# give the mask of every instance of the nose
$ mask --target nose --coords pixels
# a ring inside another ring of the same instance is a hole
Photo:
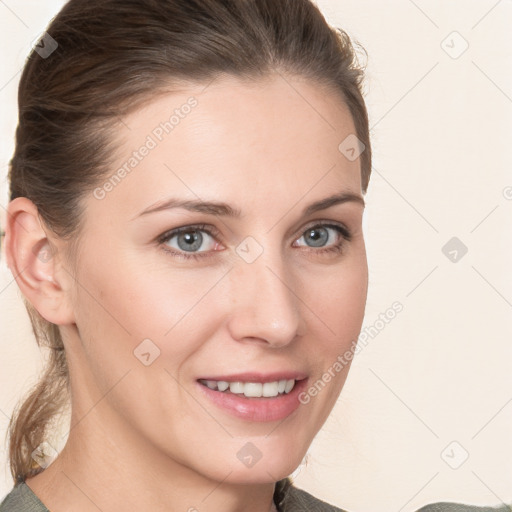
[[[297,282],[292,273],[280,256],[273,256],[265,252],[256,260],[251,263],[242,261],[237,262],[236,266],[230,274],[230,289],[231,297],[228,327],[232,337],[238,341],[253,340],[258,340],[262,343],[278,348],[285,346],[302,334],[300,308],[302,301],[296,290]]]

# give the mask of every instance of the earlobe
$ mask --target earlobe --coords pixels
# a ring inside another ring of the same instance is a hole
[[[68,285],[69,281],[64,274],[60,272],[60,259],[51,245],[39,217],[37,208],[32,201],[24,197],[19,197],[9,203],[7,211],[7,220],[5,242],[5,250],[7,263],[22,293],[35,308],[43,318],[57,325],[63,325],[73,322],[73,315],[69,300]]]

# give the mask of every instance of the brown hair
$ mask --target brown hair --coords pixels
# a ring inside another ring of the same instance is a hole
[[[72,244],[78,241],[83,210],[81,199],[95,188],[109,171],[112,144],[108,137],[119,118],[162,91],[184,83],[207,82],[223,73],[250,80],[264,77],[275,70],[308,79],[340,94],[351,112],[357,136],[366,148],[360,156],[362,189],[366,193],[371,171],[371,152],[367,112],[362,93],[363,71],[349,36],[343,30],[330,27],[312,0],[70,0],[48,26],[43,44],[31,51],[21,76],[18,98],[19,114],[15,150],[9,169],[10,199],[27,196],[37,207],[41,218],[49,229]],[[14,411],[8,428],[10,469],[16,484],[44,470],[32,460],[31,453],[45,441],[52,420],[69,400],[69,375],[63,343],[58,327],[44,320],[30,303],[24,298],[38,345],[50,348],[44,374]]]

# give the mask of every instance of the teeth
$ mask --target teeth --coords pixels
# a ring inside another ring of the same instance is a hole
[[[263,384],[261,383],[246,383],[242,386],[244,386],[243,394],[247,397],[261,397],[262,395]]]
[[[285,380],[263,383],[259,383],[249,382],[245,383],[241,382],[234,382],[207,380],[200,380],[200,382],[204,384],[210,389],[224,392],[228,390],[232,393],[237,394],[242,394],[248,397],[274,397],[280,394],[288,394],[293,388],[296,381],[293,379]]]
[[[219,391],[224,391],[229,388],[229,383],[225,381],[221,381],[217,382],[217,387]]]
[[[204,381],[205,385],[211,389],[217,389],[217,385],[216,381],[208,380]]]
[[[278,395],[278,389],[279,383],[277,382],[267,382],[269,383],[264,383],[262,386],[262,396],[269,397],[273,397]]]
[[[229,389],[232,393],[236,393],[240,394],[241,392],[243,395],[244,391],[244,384],[240,382],[233,382],[229,384]]]

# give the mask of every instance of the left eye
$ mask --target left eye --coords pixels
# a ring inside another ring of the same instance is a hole
[[[348,239],[348,234],[344,229],[339,226],[335,225],[318,225],[307,229],[302,236],[298,240],[301,238],[312,240],[313,244],[308,247],[323,247],[326,242],[331,238],[336,242],[340,234]],[[331,237],[329,235],[329,230],[335,234]]]

